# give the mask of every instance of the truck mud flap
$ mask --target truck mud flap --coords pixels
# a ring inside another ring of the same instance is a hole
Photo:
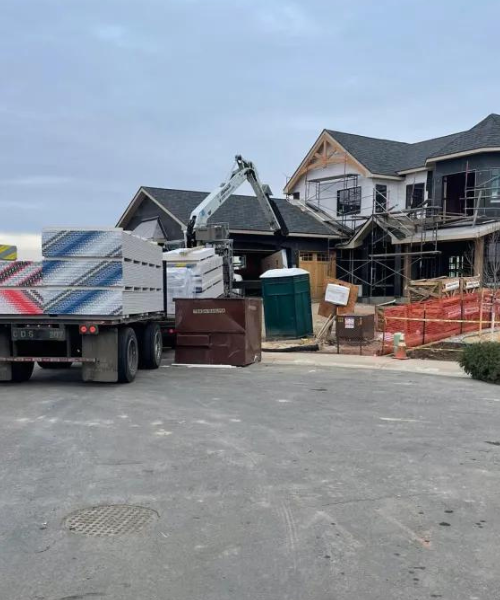
[[[6,327],[0,327],[0,357],[6,358],[11,356],[10,345],[10,328]],[[7,382],[12,380],[12,368],[11,363],[5,362],[0,362],[0,381]]]
[[[112,383],[118,381],[118,328],[115,327],[101,328],[98,335],[86,335],[82,336],[82,358],[97,359],[92,363],[83,363],[82,368],[82,379],[86,382],[107,382]]]

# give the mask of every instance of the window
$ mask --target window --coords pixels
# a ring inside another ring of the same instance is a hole
[[[293,192],[292,194],[292,198],[295,200],[299,200],[300,198],[300,192]]]
[[[424,183],[417,184],[406,185],[406,207],[407,209],[420,207],[424,201]]]
[[[431,200],[433,196],[434,178],[434,171],[431,170],[427,172],[427,178],[426,185],[427,197]]]
[[[387,208],[387,186],[382,184],[376,184],[375,189],[375,212],[379,213],[380,212],[385,212]]]
[[[300,261],[312,262],[329,262],[329,256],[327,252],[300,252]]]
[[[459,277],[463,276],[464,268],[464,255],[458,256],[450,256],[449,258],[448,277]]]
[[[491,203],[500,203],[500,169],[491,169],[491,180],[490,184],[491,192]]]
[[[350,215],[359,213],[361,209],[361,186],[351,188],[341,189],[337,191],[337,215]]]

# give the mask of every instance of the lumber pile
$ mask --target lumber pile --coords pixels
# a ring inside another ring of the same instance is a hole
[[[430,279],[411,280],[406,287],[406,295],[411,303],[421,302],[429,300],[456,296],[462,293],[470,293],[477,290],[480,286],[480,276],[472,277],[458,277],[454,278],[442,277]]]

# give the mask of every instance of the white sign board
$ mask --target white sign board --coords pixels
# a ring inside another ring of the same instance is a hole
[[[335,305],[342,306],[346,306],[349,300],[350,288],[335,284],[328,284],[326,288],[325,297],[325,301]]]
[[[465,285],[465,289],[470,289],[479,288],[480,286],[480,279],[478,276],[477,278],[471,279],[466,280]]]
[[[354,329],[355,327],[355,322],[354,317],[345,317],[344,321],[345,327],[345,329]]]
[[[445,282],[443,287],[445,291],[451,291],[459,288],[460,283],[458,279],[453,281],[447,282]]]

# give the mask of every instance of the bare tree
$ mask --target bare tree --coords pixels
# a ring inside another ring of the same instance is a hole
[[[469,243],[463,253],[463,271],[462,276],[470,276],[475,275],[474,270],[475,247],[474,243]]]
[[[496,231],[487,239],[483,273],[484,285],[492,291],[491,335],[493,335],[495,325],[497,308],[498,294],[500,287],[500,231]]]

